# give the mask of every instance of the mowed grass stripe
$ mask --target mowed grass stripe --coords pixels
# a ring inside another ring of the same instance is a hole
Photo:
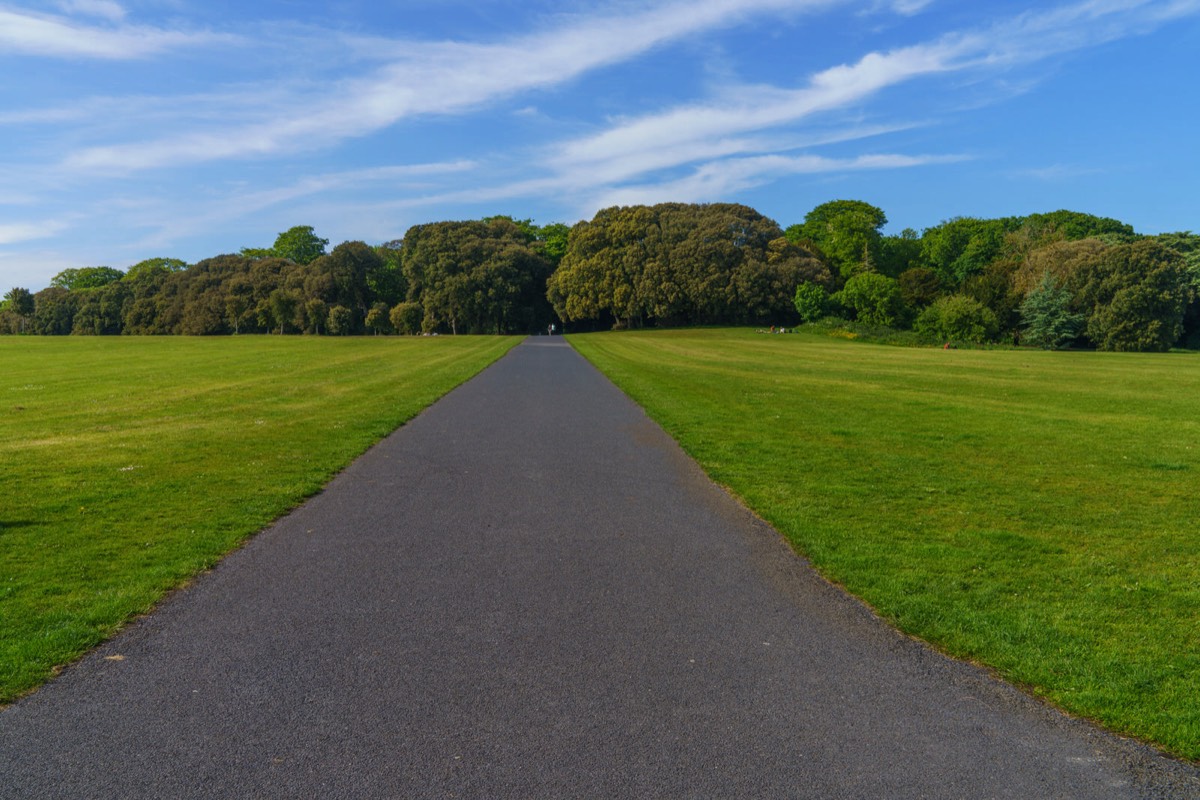
[[[571,336],[572,344],[657,419],[705,469],[787,536],[823,573],[861,597],[901,628],[957,656],[977,660],[1067,709],[1123,732],[1151,740],[1188,759],[1200,759],[1200,418],[1200,358],[1178,354],[1161,355],[905,349],[798,335],[774,336],[739,330],[689,330]]]
[[[10,701],[153,605],[165,593],[212,564],[247,537],[312,494],[358,455],[445,393],[505,353],[519,338],[471,337],[401,338],[254,337],[210,338],[0,337],[0,624],[0,702]]]

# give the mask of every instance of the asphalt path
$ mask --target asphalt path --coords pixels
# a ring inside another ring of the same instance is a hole
[[[529,339],[368,452],[318,495],[38,692],[0,712],[0,798],[541,798],[545,797],[1060,798],[1200,797],[1200,771],[1061,715],[967,664],[954,662],[891,630],[862,605],[819,578],[776,534],[712,483],[645,414],[557,337]]]

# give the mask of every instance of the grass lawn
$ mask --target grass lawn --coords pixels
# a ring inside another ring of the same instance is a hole
[[[864,599],[897,626],[957,656],[981,662],[1070,711],[1155,742],[1185,759],[1200,760],[1200,366],[1197,356],[893,348],[803,335],[771,336],[740,330],[689,330],[575,335],[570,342],[658,420],[706,470],[790,539],[828,577]]]
[[[0,337],[0,644],[0,704],[37,685],[139,613],[315,491],[373,443],[507,351],[519,337],[351,338],[254,337]]]

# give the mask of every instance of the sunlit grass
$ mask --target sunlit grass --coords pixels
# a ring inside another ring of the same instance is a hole
[[[373,443],[511,348],[519,340],[485,337],[385,338],[224,337],[218,338],[0,337],[0,702],[6,702],[39,683],[174,588],[313,492]]]
[[[761,335],[746,331],[692,330],[573,336],[571,343],[648,410],[718,482],[725,484],[789,538],[826,575],[864,599],[899,627],[959,656],[979,661],[1073,712],[1155,742],[1186,758],[1200,760],[1200,358],[1192,356],[893,348],[798,335]]]

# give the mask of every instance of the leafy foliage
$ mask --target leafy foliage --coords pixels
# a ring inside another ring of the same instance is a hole
[[[422,332],[422,322],[424,318],[424,310],[420,304],[415,302],[405,302],[396,305],[389,313],[389,319],[393,327],[398,333],[412,335]]]
[[[828,281],[828,270],[811,252],[784,239],[777,224],[747,207],[733,204],[662,204],[654,206],[614,207],[600,211],[591,221],[578,224],[571,232],[567,252],[548,284],[548,296],[561,320],[608,320],[620,327],[639,327],[650,322],[675,325],[720,322],[746,322],[791,317],[796,286],[807,280]]]
[[[988,308],[974,299],[963,295],[953,295],[938,299],[920,314],[913,328],[920,334],[935,341],[982,343],[993,340],[1000,328],[995,314]]]
[[[77,291],[100,288],[121,279],[125,275],[121,271],[105,266],[99,267],[70,268],[60,272],[51,279],[51,286],[62,288],[71,291]]]
[[[1085,333],[1099,349],[1118,351],[1167,351],[1180,337],[1185,308],[1193,297],[1182,255],[1152,238],[1130,244],[1116,245],[1106,250],[1098,260],[1089,264],[1077,277],[1079,301],[1089,312]]]
[[[413,226],[403,238],[372,247],[360,242],[343,242],[330,252],[310,226],[296,226],[278,235],[274,247],[205,259],[190,267],[179,259],[153,257],[123,272],[103,266],[62,271],[49,291],[33,294],[33,311],[18,315],[11,300],[0,308],[0,333],[159,334],[302,333],[533,332],[559,320],[577,329],[703,324],[785,324],[826,315],[844,316],[882,340],[884,327],[906,328],[943,297],[960,295],[990,310],[998,327],[987,336],[1060,343],[1065,333],[1033,323],[1020,310],[1047,275],[1069,296],[1069,312],[1087,320],[1075,344],[1110,349],[1158,350],[1180,344],[1200,349],[1200,236],[1185,232],[1143,237],[1116,220],[1066,210],[997,219],[955,218],[923,231],[883,236],[884,212],[860,200],[836,200],[819,205],[786,230],[749,207],[733,204],[665,204],[609,208],[572,227],[504,216]],[[1156,242],[1158,255],[1147,261],[1146,253],[1147,242]],[[936,311],[921,324],[926,331],[935,328]],[[1120,266],[1132,256],[1139,266]]]
[[[541,328],[551,315],[544,293],[551,266],[532,246],[529,233],[511,220],[499,217],[486,221],[442,222],[414,226],[405,234],[403,267],[408,286],[408,299],[421,305],[424,311],[423,328],[430,332],[442,330],[452,333],[501,333],[528,332]]]
[[[894,279],[874,272],[864,272],[852,277],[835,297],[842,306],[853,313],[856,319],[867,324],[893,327],[902,323],[907,314],[898,282]]]
[[[883,239],[881,231],[888,219],[882,210],[865,202],[856,200],[835,200],[820,205],[809,212],[802,224],[788,229],[788,238],[795,242],[812,242],[826,258],[831,268],[846,279],[861,271],[873,268],[883,255]]]
[[[903,300],[910,308],[923,308],[931,304],[942,294],[943,288],[942,279],[935,270],[924,267],[913,267],[899,274],[897,279]]]
[[[271,250],[271,254],[276,257],[287,259],[299,264],[308,264],[324,254],[329,240],[318,237],[312,226],[296,226],[279,234]]]
[[[829,302],[829,294],[823,287],[814,283],[805,283],[797,287],[794,297],[794,304],[802,322],[807,323],[815,322],[825,316],[828,310]]]
[[[1056,284],[1052,276],[1047,272],[1038,287],[1027,296],[1020,308],[1023,331],[1023,341],[1027,344],[1046,349],[1059,349],[1076,338],[1083,329],[1084,315],[1071,311],[1072,298],[1070,292]]]

